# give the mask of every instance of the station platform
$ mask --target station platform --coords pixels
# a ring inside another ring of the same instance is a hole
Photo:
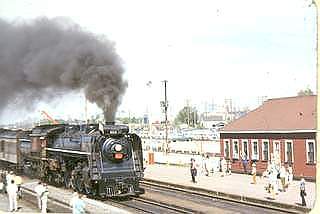
[[[252,184],[252,176],[250,175],[231,173],[233,174],[221,177],[222,173],[220,172],[210,173],[209,177],[201,173],[201,169],[198,168],[198,174],[196,178],[197,183],[192,183],[191,179],[190,168],[185,166],[180,166],[164,164],[152,164],[146,166],[145,173],[145,179],[160,181],[162,182],[190,187],[198,188],[220,192],[225,194],[236,195],[253,198],[262,203],[264,201],[275,206],[287,205],[295,209],[295,206],[301,210],[300,181],[294,180],[289,186],[286,192],[280,192],[276,195],[275,200],[271,200],[271,194],[265,190],[265,185],[266,187],[269,179],[258,176],[257,175],[256,184]],[[306,190],[307,194],[306,198],[307,208],[312,209],[314,205],[316,196],[316,182],[306,182]]]
[[[23,213],[39,213],[39,211],[35,205],[28,203],[24,201],[18,200],[18,212]],[[8,195],[4,193],[1,193],[0,196],[0,213],[9,213],[9,206]]]
[[[94,200],[86,197],[83,198],[83,199],[86,205],[85,209],[88,214],[92,213],[96,213],[113,214],[113,213],[120,214],[129,214],[130,212],[103,202],[103,201]],[[64,205],[69,208],[71,213],[71,208],[69,205],[72,195],[73,191],[70,189],[59,188],[51,185],[48,185],[48,189],[49,193],[48,198],[48,203],[50,203],[50,201],[55,202],[55,201],[60,203]],[[35,179],[33,180],[29,180],[25,182],[25,183],[21,185],[26,189],[32,191],[34,190],[38,182],[39,181]]]

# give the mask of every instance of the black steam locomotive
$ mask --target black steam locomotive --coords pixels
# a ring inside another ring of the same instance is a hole
[[[16,161],[14,161],[17,167],[32,176],[36,175],[47,182],[53,184],[72,188],[80,192],[101,197],[108,197],[134,195],[143,194],[144,190],[139,187],[139,182],[143,177],[143,158],[141,140],[138,135],[129,133],[128,126],[109,124],[95,124],[73,125],[61,124],[59,125],[44,125],[33,128],[31,132],[27,132],[17,131],[15,135],[11,132],[11,144],[5,144],[10,141],[5,132],[0,130],[0,158],[7,156],[13,158],[8,153],[13,151],[14,148],[5,149],[6,146],[12,146],[12,141],[16,141]]]

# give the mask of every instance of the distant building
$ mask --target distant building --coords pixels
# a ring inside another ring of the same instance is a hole
[[[243,110],[239,110],[229,111],[226,107],[225,111],[215,112],[205,112],[201,114],[200,119],[202,126],[206,128],[213,128],[218,130],[223,127],[230,122],[247,114],[249,110],[245,109]]]
[[[261,106],[227,125],[221,130],[220,135],[221,155],[228,159],[232,159],[232,169],[239,172],[243,172],[241,161],[241,152],[246,155],[250,162],[255,161],[257,165],[257,172],[262,173],[267,167],[268,162],[274,157],[279,157],[281,164],[286,166],[290,164],[292,165],[294,176],[299,177],[302,175],[311,179],[315,179],[316,169],[316,96],[300,96],[298,97],[293,97],[270,99],[264,102]]]
[[[200,118],[201,123],[204,128],[215,128],[219,126],[224,126],[226,123],[224,117],[225,116],[221,114],[207,113],[203,113]]]

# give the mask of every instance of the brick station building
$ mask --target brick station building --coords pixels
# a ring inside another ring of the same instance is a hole
[[[221,155],[232,162],[232,171],[241,173],[244,172],[240,154],[246,154],[248,161],[248,169],[251,170],[251,163],[255,160],[257,167],[257,173],[261,174],[267,167],[268,162],[273,156],[277,156],[281,160],[281,164],[287,166],[291,163],[293,169],[293,173],[296,178],[303,176],[311,180],[315,180],[316,172],[316,95],[304,96],[270,99],[264,102],[261,106],[227,125],[222,129],[220,135]]]

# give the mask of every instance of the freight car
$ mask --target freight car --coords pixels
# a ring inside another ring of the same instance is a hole
[[[128,126],[109,124],[102,125],[94,124],[77,125],[60,124],[56,125],[44,125],[35,127],[29,132],[11,132],[8,130],[0,132],[0,159],[2,154],[6,157],[11,157],[7,150],[1,151],[1,141],[6,145],[10,145],[16,149],[9,153],[16,153],[15,162],[6,158],[1,158],[14,164],[25,173],[32,176],[36,175],[42,180],[52,184],[69,187],[83,193],[103,197],[108,197],[134,195],[136,196],[144,193],[144,190],[139,187],[139,182],[143,177],[143,160],[141,140],[138,135],[129,133]],[[11,135],[10,142],[8,136],[5,138],[8,131]]]

